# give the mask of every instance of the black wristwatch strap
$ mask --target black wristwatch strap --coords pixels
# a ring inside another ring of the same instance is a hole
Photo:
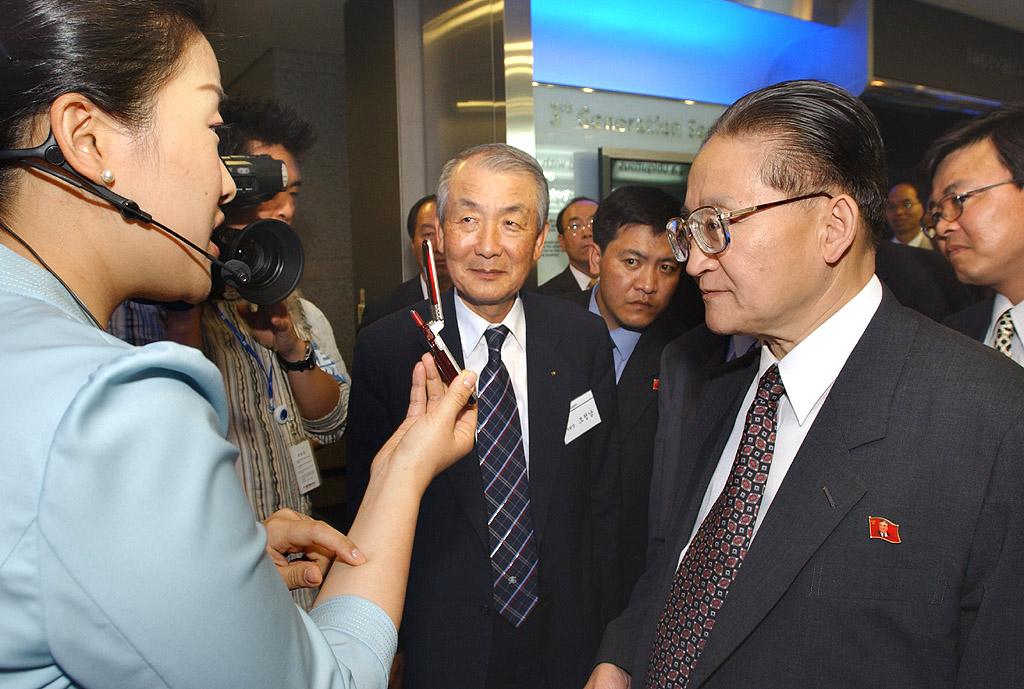
[[[288,371],[302,371],[311,370],[316,367],[315,355],[313,347],[311,342],[307,342],[305,355],[303,359],[296,362],[289,362],[282,358],[280,353],[275,353],[278,361],[282,368]]]

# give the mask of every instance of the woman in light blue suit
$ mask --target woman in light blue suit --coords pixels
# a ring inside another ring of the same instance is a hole
[[[209,238],[235,188],[216,151],[221,89],[216,57],[203,34],[208,18],[201,0],[24,0],[0,5],[0,344],[0,387],[7,400],[0,431],[0,687],[168,687],[385,687],[396,639],[419,498],[432,477],[472,447],[476,411],[463,407],[475,382],[467,372],[446,393],[429,360],[414,373],[409,419],[376,458],[371,489],[350,535],[362,550],[326,525],[279,512],[262,527],[255,522],[233,468],[236,451],[225,441],[226,405],[219,372],[196,350],[164,342],[133,349],[102,330],[115,306],[129,297],[200,302],[210,288],[210,261],[190,244],[215,252]],[[324,584],[310,616],[293,605],[281,577],[291,586]],[[287,565],[288,553],[306,553],[322,564],[336,554],[339,562],[327,573],[305,561]]]

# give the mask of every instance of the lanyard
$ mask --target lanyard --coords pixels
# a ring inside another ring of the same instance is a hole
[[[251,357],[255,360],[267,379],[269,408],[272,415],[279,424],[284,424],[290,418],[286,405],[275,409],[273,385],[273,368],[268,369],[252,346],[238,330],[235,326],[220,310],[212,301],[211,305],[218,316],[231,331]]]

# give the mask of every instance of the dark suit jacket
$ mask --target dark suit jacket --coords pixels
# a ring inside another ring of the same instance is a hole
[[[537,293],[553,296],[559,296],[583,291],[573,275],[568,265],[563,271],[537,287],[534,291]]]
[[[530,293],[521,293],[527,326],[529,418],[529,484],[540,566],[538,614],[543,645],[544,671],[550,688],[582,686],[587,680],[603,627],[615,603],[618,574],[619,471],[616,437],[617,415],[610,341],[603,320],[561,299]],[[483,490],[476,449],[432,481],[421,502],[402,629],[407,689],[478,689],[484,685],[492,635],[492,578]],[[358,336],[354,355],[348,438],[349,500],[352,514],[363,496],[372,457],[406,415],[412,367],[426,349],[425,339],[408,314],[398,312],[364,329]],[[564,441],[570,401],[592,390],[603,423],[566,445]],[[441,297],[447,322],[441,336],[461,364],[463,357],[452,291]],[[426,301],[416,306],[427,320]]]
[[[944,319],[943,324],[980,342],[984,342],[985,336],[991,323],[994,304],[994,297],[989,297],[970,306]]]
[[[713,371],[724,363],[728,354],[729,336],[712,333],[703,322],[664,346],[659,368],[659,418],[671,420],[658,425],[655,440],[649,510],[649,533],[663,532],[675,515],[677,506],[674,497],[674,487],[679,479],[680,461],[686,439],[679,433],[684,423],[694,413],[701,388]]]
[[[385,316],[400,310],[405,309],[423,300],[423,294],[418,274],[391,292],[374,298],[367,302],[359,325],[360,329]]]
[[[629,593],[644,570],[647,541],[648,506],[650,501],[652,466],[661,395],[659,368],[663,348],[680,334],[682,327],[674,317],[663,312],[641,335],[616,386],[619,414],[619,437],[620,477],[622,492],[621,530],[622,550],[622,604],[628,600]],[[567,299],[588,309],[592,290],[588,289],[577,294],[562,295]]]
[[[886,291],[881,305],[831,389],[759,529],[725,601],[688,687],[713,687],[1010,687],[1019,683],[1024,634],[1018,611],[1024,608],[1024,588],[1018,580],[1024,568],[1024,384],[1018,367],[1006,358],[903,307]],[[680,554],[690,534],[707,485],[758,365],[750,354],[716,369],[703,387],[698,408],[688,424],[680,430],[683,473],[676,485],[677,513],[670,527],[652,535],[652,561],[635,589],[629,609],[609,625],[598,658],[631,670],[635,686],[643,686],[651,645]],[[900,544],[869,538],[869,516],[888,518],[899,525]]]
[[[974,300],[966,286],[960,283],[948,261],[937,252],[883,240],[876,248],[876,273],[880,279],[892,292],[900,303],[940,322],[946,317],[968,306]]]

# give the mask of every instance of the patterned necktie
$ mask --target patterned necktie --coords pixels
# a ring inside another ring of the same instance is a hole
[[[488,361],[480,376],[481,386],[478,398],[478,420],[477,443],[487,509],[495,604],[498,612],[518,628],[538,603],[537,568],[538,560],[531,514],[529,488],[520,421],[515,394],[507,370],[501,360],[501,347],[509,331],[504,325],[484,331],[488,347]]]
[[[741,565],[750,542],[773,455],[776,432],[776,416],[779,400],[785,391],[776,365],[772,365],[761,377],[754,399],[747,413],[743,433],[730,474],[721,493],[702,523],[676,571],[671,592],[661,615],[649,662],[647,685],[648,689],[668,687],[685,687],[710,634],[716,616]]]
[[[993,345],[995,349],[1009,357],[1012,357],[1012,340],[1015,331],[1010,309],[1007,309],[998,319],[996,325],[995,336]]]

